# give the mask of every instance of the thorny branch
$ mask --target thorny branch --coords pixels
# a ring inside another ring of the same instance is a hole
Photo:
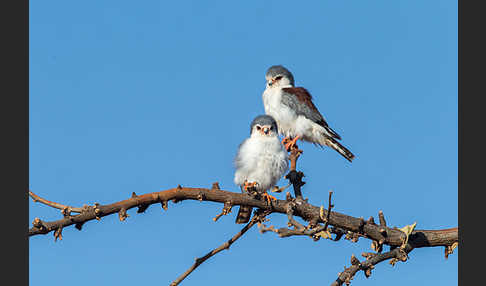
[[[371,270],[374,269],[374,265],[384,261],[390,259],[390,263],[393,267],[397,261],[405,262],[408,258],[408,253],[413,250],[413,246],[408,244],[403,250],[398,247],[385,253],[362,253],[362,256],[366,258],[366,260],[362,262],[357,259],[353,254],[351,257],[351,267],[345,268],[343,272],[338,273],[338,278],[330,286],[338,286],[343,284],[350,285],[351,281],[356,273],[361,270],[364,271],[366,277],[369,278],[371,274]]]
[[[416,248],[441,246],[445,248],[445,258],[458,246],[458,228],[438,230],[413,230],[407,235],[399,229],[387,227],[383,211],[379,211],[379,226],[375,223],[372,216],[366,222],[362,217],[358,218],[350,216],[331,210],[334,206],[331,202],[332,191],[330,192],[328,209],[312,205],[302,198],[301,187],[306,183],[302,182],[303,173],[296,171],[296,162],[302,152],[296,148],[292,149],[290,154],[291,166],[290,171],[286,177],[294,187],[295,199],[287,191],[286,200],[275,200],[269,205],[266,201],[258,199],[247,194],[221,190],[217,182],[210,189],[204,188],[193,188],[178,186],[172,189],[140,195],[133,193],[130,198],[110,204],[103,205],[96,203],[79,207],[73,207],[46,200],[29,191],[29,195],[33,200],[61,210],[64,218],[54,221],[43,221],[36,216],[29,231],[29,236],[33,236],[53,232],[55,240],[62,239],[62,230],[66,227],[73,225],[80,231],[87,221],[100,220],[105,216],[117,213],[121,222],[129,217],[127,210],[138,207],[137,213],[142,213],[151,205],[159,203],[164,210],[168,209],[169,202],[176,203],[186,200],[208,201],[222,203],[224,209],[212,220],[217,221],[221,216],[229,214],[233,206],[247,205],[258,209],[252,220],[238,233],[222,245],[200,258],[186,271],[170,285],[177,285],[203,262],[222,250],[226,249],[257,222],[261,232],[271,231],[277,233],[281,237],[300,235],[308,236],[316,241],[323,237],[336,241],[343,237],[354,242],[358,241],[359,236],[372,240],[372,249],[378,253],[363,253],[367,260],[361,262],[353,255],[351,261],[352,265],[340,273],[332,285],[340,285],[344,283],[348,285],[358,271],[363,270],[367,278],[371,275],[371,271],[377,263],[387,260],[393,265],[398,261],[406,261],[408,253]],[[287,214],[289,228],[281,228],[267,227],[263,225],[263,218],[273,213]],[[298,217],[309,223],[306,227],[294,219]],[[390,245],[390,251],[381,254],[383,245]],[[333,239],[330,234],[336,234]],[[79,213],[72,216],[72,212]]]
[[[169,285],[171,286],[175,286],[179,284],[191,273],[201,264],[214,255],[223,250],[227,249],[248,230],[257,223],[260,223],[264,219],[268,212],[257,210],[256,213],[248,224],[244,226],[241,230],[230,239],[217,248],[213,249],[204,256],[196,259],[194,264],[180,276]]]

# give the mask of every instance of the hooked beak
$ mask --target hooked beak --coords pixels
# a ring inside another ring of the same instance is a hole
[[[261,129],[262,133],[262,134],[267,135],[269,134],[270,130],[270,128],[268,127],[264,127]]]
[[[271,79],[268,84],[270,85],[268,86],[272,86],[276,81],[276,79]]]

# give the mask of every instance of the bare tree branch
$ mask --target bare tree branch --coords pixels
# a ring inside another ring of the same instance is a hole
[[[351,266],[344,269],[344,271],[339,273],[337,279],[330,286],[339,286],[343,284],[350,285],[351,281],[354,277],[357,272],[361,270],[364,271],[366,277],[369,278],[371,274],[371,270],[374,269],[374,265],[384,261],[390,259],[390,263],[393,267],[397,261],[405,262],[408,258],[407,254],[414,249],[411,245],[407,244],[407,245],[403,250],[399,247],[393,249],[385,253],[380,254],[374,253],[363,253],[362,256],[366,258],[367,261],[361,262],[352,254],[351,261]]]
[[[248,224],[244,226],[241,230],[230,239],[217,248],[212,250],[202,257],[195,259],[195,263],[187,270],[180,276],[169,285],[172,286],[176,286],[181,282],[190,274],[201,264],[219,252],[223,250],[227,249],[238,239],[245,234],[245,232],[257,223],[261,222],[269,212],[265,212],[257,209],[256,213]]]
[[[332,194],[330,190],[328,208],[314,206],[302,197],[301,187],[306,183],[302,181],[304,174],[296,171],[296,162],[302,152],[295,146],[290,152],[291,169],[286,177],[294,187],[295,199],[287,191],[286,200],[275,200],[269,204],[264,200],[244,193],[221,190],[217,182],[210,189],[204,188],[193,188],[178,186],[172,189],[140,195],[133,193],[128,199],[106,205],[84,205],[81,209],[46,200],[29,191],[30,197],[36,202],[40,202],[53,208],[60,209],[64,217],[59,220],[47,222],[36,217],[32,223],[33,227],[29,229],[29,236],[33,236],[53,232],[55,240],[62,239],[62,230],[66,227],[73,225],[80,231],[85,223],[94,219],[99,220],[105,216],[117,213],[121,222],[129,217],[127,210],[138,207],[137,213],[143,213],[149,206],[159,203],[165,211],[168,207],[168,202],[176,203],[186,200],[211,201],[223,204],[223,210],[212,219],[216,221],[221,217],[230,213],[233,206],[247,205],[258,209],[252,220],[239,232],[229,240],[204,256],[196,259],[195,263],[170,285],[177,285],[198,267],[202,263],[222,250],[227,249],[249,229],[257,222],[262,233],[269,231],[277,233],[281,237],[287,237],[297,235],[307,236],[317,241],[321,238],[332,239],[330,234],[335,234],[334,242],[343,237],[355,243],[361,236],[372,241],[371,247],[378,253],[362,253],[366,260],[361,262],[352,254],[350,267],[344,269],[332,285],[349,284],[357,272],[362,270],[368,278],[375,265],[388,259],[393,266],[398,261],[407,261],[408,253],[416,248],[441,246],[445,247],[445,258],[458,246],[458,227],[454,228],[438,230],[414,230],[415,224],[402,229],[387,227],[383,211],[378,211],[379,225],[375,224],[373,216],[366,221],[363,217],[357,218],[340,213],[333,210],[334,206],[331,202]],[[263,223],[264,218],[271,213],[279,213],[287,215],[289,228],[282,228],[266,227]],[[294,218],[298,217],[309,223],[306,227]],[[384,245],[390,246],[390,251],[381,254]],[[78,212],[73,216],[70,212]]]
[[[233,205],[246,205],[278,213],[287,214],[289,203],[293,203],[293,216],[297,216],[307,221],[313,221],[325,223],[320,217],[321,209],[302,200],[277,200],[268,205],[266,201],[257,199],[245,194],[216,189],[192,188],[179,186],[172,189],[135,196],[125,200],[106,205],[97,204],[83,208],[80,214],[65,217],[59,220],[49,222],[34,218],[33,227],[29,229],[29,236],[44,234],[72,225],[76,225],[78,229],[86,222],[116,213],[124,213],[131,208],[150,205],[158,203],[167,206],[169,201],[176,202],[187,200],[209,201],[222,203],[229,202]],[[383,236],[380,231],[381,226],[371,223],[363,222],[362,218],[357,218],[334,211],[327,215],[328,210],[323,210],[329,224],[344,230],[357,233],[362,232],[361,236],[374,240],[380,240]],[[414,243],[414,247],[450,246],[458,240],[458,228],[441,230],[414,230],[408,241]],[[401,246],[405,235],[400,230],[387,227],[384,227],[388,234],[385,244],[392,246]]]

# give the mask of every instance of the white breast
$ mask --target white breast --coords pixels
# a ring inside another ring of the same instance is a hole
[[[281,104],[281,98],[282,88],[267,88],[262,95],[265,111],[266,114],[272,116],[276,120],[279,130],[279,134],[286,136],[296,136],[297,128],[296,124],[298,119],[298,117],[296,113],[285,105]]]
[[[244,142],[240,147],[235,162],[237,167],[234,180],[237,185],[243,185],[245,181],[259,183],[258,188],[261,192],[267,190],[274,186],[285,173],[288,169],[288,153],[287,153],[277,137],[251,137]]]

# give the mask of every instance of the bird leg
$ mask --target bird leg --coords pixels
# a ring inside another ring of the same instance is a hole
[[[289,136],[287,136],[283,138],[281,142],[281,144],[285,145],[286,144],[291,140]]]
[[[301,136],[299,135],[297,136],[291,140],[286,143],[285,146],[286,150],[289,151],[294,147],[297,147],[296,143],[299,138],[300,140]]]
[[[245,181],[244,186],[243,185],[244,190],[248,192],[249,193],[251,193],[252,190],[254,193],[256,186],[259,184],[256,182],[251,182]]]
[[[273,196],[269,194],[265,191],[265,192],[261,194],[265,201],[269,204],[271,204],[271,201],[274,200],[276,201],[277,200],[276,197]]]

